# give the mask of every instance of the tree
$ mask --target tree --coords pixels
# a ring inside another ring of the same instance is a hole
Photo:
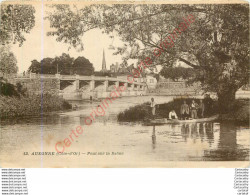
[[[195,78],[196,72],[196,70],[192,68],[185,68],[181,67],[182,69],[181,68],[182,74],[183,75],[181,75],[184,80],[192,80],[190,79]]]
[[[116,54],[121,54],[126,55],[123,60],[134,59],[138,59],[142,60],[149,56],[153,60],[151,66],[159,65],[172,66],[178,60],[185,63],[191,67],[198,70],[196,81],[200,81],[203,87],[203,90],[217,93],[221,112],[227,112],[230,106],[235,99],[235,94],[238,89],[248,82],[249,44],[249,11],[248,4],[208,5],[142,5],[138,4],[134,5],[115,5],[92,5],[73,12],[69,6],[54,5],[54,11],[50,13],[47,18],[55,30],[48,33],[49,35],[57,36],[57,41],[68,41],[72,46],[76,47],[81,44],[80,38],[85,32],[95,28],[101,28],[107,33],[115,31],[121,38],[124,43],[123,47],[117,49]],[[153,51],[161,51],[161,56],[156,57]],[[69,15],[64,15],[65,11]]]
[[[163,67],[160,73],[161,75],[168,79],[170,79],[174,81],[178,80],[180,78],[180,74],[177,74],[181,72],[176,72],[174,68],[170,67]]]
[[[23,33],[29,33],[32,28],[34,27],[35,23],[35,15],[34,17],[35,10],[33,6],[31,5],[11,4],[1,3],[1,12],[0,17],[1,15],[0,30],[0,44],[2,45],[7,44],[11,42],[16,43],[17,41],[21,47],[22,44],[25,40]]]
[[[75,74],[84,75],[89,75],[87,76],[93,75],[94,71],[94,68],[92,63],[87,59],[83,57],[78,57],[78,58],[74,60],[73,66],[73,70]]]
[[[28,72],[35,73],[41,73],[41,66],[40,62],[39,62],[36,60],[32,60],[31,63],[30,67],[28,68]]]
[[[38,60],[32,60],[31,65],[28,70],[30,72],[40,74],[56,74],[58,73],[64,75],[70,75],[74,74],[83,75],[92,75],[94,72],[93,64],[87,59],[83,57],[79,57],[76,59],[73,58],[68,54],[63,53],[61,56],[53,58],[45,58],[41,60],[41,62],[36,61]]]
[[[57,69],[58,69],[58,73],[60,74],[67,75],[72,75],[74,71],[73,72],[73,67],[72,67],[74,60],[74,58],[71,58],[69,54],[66,54],[64,53],[60,56],[55,58],[52,65],[53,65],[54,69],[53,74],[56,74],[57,73]]]
[[[194,76],[194,71],[196,71],[192,68],[176,67],[170,67],[164,66],[160,72],[160,74],[166,78],[172,79],[173,81],[177,81],[181,78],[187,80],[191,80]]]
[[[50,57],[42,59],[40,63],[41,67],[41,71],[40,74],[55,74],[56,70],[55,72],[55,66],[54,68],[53,63],[54,59],[52,58],[48,58]]]
[[[18,70],[17,63],[17,61],[13,53],[9,51],[9,48],[7,47],[1,47],[0,50],[0,71],[4,76],[9,75],[16,74]]]
[[[28,73],[29,72],[40,74],[55,74],[55,67],[53,67],[53,64],[52,64],[54,60],[53,58],[45,58],[41,60],[41,62],[36,61],[38,60],[33,60],[31,61],[31,65],[28,69]]]

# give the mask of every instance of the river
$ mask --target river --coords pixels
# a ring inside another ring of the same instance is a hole
[[[129,107],[149,101],[151,97],[145,96],[138,97],[124,97],[113,101],[105,111],[105,115],[97,117],[90,126],[85,125],[85,118],[89,116],[98,106],[99,102],[75,101],[71,103],[78,105],[79,109],[42,117],[33,117],[11,120],[2,120],[0,127],[0,166],[3,167],[143,167],[166,166],[170,167],[175,166],[175,162],[180,163],[193,162],[236,161],[249,161],[250,130],[248,125],[236,125],[232,123],[220,123],[216,122],[179,125],[146,126],[142,123],[118,123],[116,118],[118,113]],[[76,129],[80,124],[83,128],[83,133],[76,136],[71,139],[71,145],[65,148],[64,153],[52,155],[35,155],[35,152],[56,152],[55,148],[55,144],[68,138],[72,131]],[[154,96],[156,103],[161,103],[171,101],[173,97]]]

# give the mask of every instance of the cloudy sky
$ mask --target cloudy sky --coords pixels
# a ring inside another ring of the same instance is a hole
[[[46,5],[42,6],[40,3],[33,4],[36,10],[35,17],[35,25],[29,34],[25,35],[26,40],[20,48],[18,44],[12,45],[11,49],[14,53],[17,59],[19,71],[21,74],[24,70],[25,72],[31,64],[31,61],[35,59],[39,61],[46,57],[52,57],[59,56],[63,53],[66,53],[73,57],[83,56],[90,60],[90,61],[94,66],[96,70],[101,70],[102,63],[103,49],[105,50],[106,61],[108,70],[111,64],[117,62],[121,62],[121,56],[116,56],[112,55],[113,51],[108,49],[109,45],[112,44],[112,39],[107,35],[102,33],[100,29],[91,30],[85,34],[82,38],[84,45],[84,51],[79,52],[74,49],[68,50],[69,45],[56,41],[56,37],[48,37],[46,34],[49,28],[49,21],[43,19],[46,13]],[[113,46],[121,46],[121,41],[116,36],[113,41]]]

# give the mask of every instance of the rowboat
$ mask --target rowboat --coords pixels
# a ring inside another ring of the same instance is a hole
[[[146,121],[150,123],[148,124],[177,124],[194,123],[198,123],[214,121],[214,120],[218,119],[219,115],[216,115],[212,116],[208,118],[192,119],[183,120],[175,119],[162,118],[158,119],[151,119],[148,121]]]

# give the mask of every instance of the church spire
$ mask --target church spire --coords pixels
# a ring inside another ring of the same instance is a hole
[[[103,53],[102,66],[102,71],[105,72],[107,70],[106,67],[105,52],[104,49],[103,48]]]

